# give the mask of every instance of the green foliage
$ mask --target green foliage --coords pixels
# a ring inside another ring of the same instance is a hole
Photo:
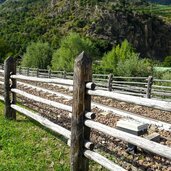
[[[61,70],[72,71],[73,69],[74,59],[83,51],[84,51],[90,55],[93,59],[97,53],[97,51],[92,42],[87,38],[83,38],[78,34],[74,33],[70,33],[69,35],[61,40],[60,48],[55,51],[52,58],[52,68],[55,70]]]
[[[93,45],[94,45],[96,49],[98,49],[99,56],[102,57],[104,53],[110,51],[112,49],[112,45],[111,45],[109,40],[98,39],[96,38],[97,39],[92,39]]]
[[[76,1],[70,0],[70,5],[67,5],[68,1],[64,0],[60,1],[56,1],[56,5],[52,6],[49,0],[40,1],[42,0],[21,0],[19,1],[7,1],[0,5],[0,36],[3,40],[7,41],[14,55],[18,54],[22,56],[30,42],[36,42],[39,40],[45,42],[47,42],[55,49],[59,47],[59,38],[65,35],[70,31],[78,32],[83,35],[90,35],[93,39],[110,40],[106,38],[106,32],[108,36],[109,36],[103,24],[99,26],[99,21],[103,20],[104,15],[109,9],[109,14],[111,15],[113,11],[110,10],[112,5],[117,6],[116,4],[121,4],[119,10],[123,10],[121,6],[126,6],[126,9],[123,9],[124,13],[128,9],[127,5],[132,7],[137,0],[131,1],[131,2],[123,0],[114,2],[115,1],[99,0],[82,0]],[[99,47],[99,51],[108,52],[103,47]],[[92,21],[95,21],[96,27],[92,30]],[[170,15],[169,7],[165,11],[168,13],[165,15]],[[98,5],[95,8],[94,5]],[[111,28],[108,25],[107,28]],[[131,17],[133,15],[130,13]]]
[[[7,56],[10,55],[11,55],[9,46],[8,45],[3,39],[0,39],[0,63],[2,63]]]
[[[171,67],[171,56],[166,56],[168,57],[165,57],[163,64],[164,67]]]
[[[139,59],[139,54],[135,52],[134,51],[133,47],[129,44],[127,40],[124,40],[121,45],[118,45],[109,52],[107,54],[106,53],[102,59],[101,68],[103,68],[105,72],[110,72],[116,75],[129,76],[147,76],[150,72],[151,74],[152,68],[150,65],[151,65],[149,61],[145,59]]]
[[[151,4],[146,4],[142,6],[137,6],[133,7],[136,8],[133,10],[143,13],[150,14],[162,17],[165,21],[170,23],[171,21],[171,15],[170,11],[171,9],[171,5],[165,5],[157,4],[153,4],[149,3]]]
[[[79,19],[75,22],[75,26],[79,28],[83,28],[86,24],[86,23],[85,19]]]
[[[0,171],[32,171],[30,170],[38,171],[48,171],[52,170],[61,171],[69,171],[69,149],[64,142],[59,139],[61,138],[57,133],[55,136],[46,130],[42,128],[35,122],[31,122],[28,118],[18,115],[17,116],[17,121],[12,121],[4,119],[3,111],[4,105],[0,102],[0,155],[1,153],[0,162]]]
[[[168,72],[163,73],[162,77],[160,78],[163,80],[171,80],[171,72],[168,71]],[[170,86],[171,88],[171,83],[169,82],[165,82],[161,85],[168,86]]]
[[[171,80],[171,71],[161,71],[163,72],[159,71],[157,72],[155,71],[153,75],[154,77],[162,80]],[[161,82],[159,81],[154,83],[157,85],[166,86],[170,86],[171,88],[171,83],[169,82]]]
[[[164,73],[163,74],[161,79],[166,80],[171,80],[171,72],[168,71]]]
[[[118,45],[115,47],[110,51],[107,54],[106,53],[102,59],[102,65],[105,70],[111,72],[116,73],[118,63],[120,62],[124,62],[126,58],[127,59],[131,58],[131,56],[137,55],[139,54],[136,54],[133,50],[132,46],[129,44],[127,40],[124,40],[121,45]]]
[[[49,67],[52,57],[52,51],[48,43],[34,42],[32,43],[28,46],[25,55],[24,53],[24,57],[21,64],[22,64],[22,66],[37,68],[41,68],[43,69],[47,68],[48,65]]]
[[[79,0],[79,4],[80,6],[93,5],[91,6],[98,4],[99,0]]]
[[[149,76],[152,72],[152,68],[150,62],[146,59],[139,59],[139,56],[136,54],[134,54],[131,56],[132,57],[123,61],[119,61],[117,67],[117,74],[123,76]]]

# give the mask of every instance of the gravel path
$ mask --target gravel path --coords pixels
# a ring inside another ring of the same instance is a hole
[[[130,154],[127,150],[127,143],[120,140],[119,139],[104,135],[104,134],[95,130],[92,130],[91,135],[91,141],[95,143],[95,150],[105,155],[111,159],[116,163],[128,170],[133,171],[151,171],[155,170],[156,171],[171,171],[171,161],[143,150],[139,148],[136,154]],[[152,118],[171,123],[171,119],[170,112],[165,112],[148,108],[116,101],[111,99],[104,98],[98,97],[93,97],[92,100],[99,103],[113,107],[126,110],[140,115]],[[71,120],[71,115],[67,112],[51,107],[47,105],[43,105],[40,103],[34,102],[25,98],[18,96],[18,101],[20,101],[25,105],[40,112],[44,116],[48,118],[54,122],[70,130],[71,124],[70,126]],[[95,121],[102,123],[111,127],[115,127],[117,122],[121,117],[116,116],[111,113],[105,112],[97,108],[92,109],[97,115]],[[19,88],[27,92],[41,97],[68,105],[72,105],[72,100],[68,100],[64,98],[54,96],[54,95],[46,93],[40,91],[38,92],[34,90],[30,90],[24,87],[20,86]],[[171,132],[163,130],[159,130],[155,125],[149,125],[148,133],[146,135],[156,132],[160,134],[161,137],[160,142],[162,144],[171,147]],[[72,95],[72,93],[65,89],[54,86],[50,86],[49,84],[40,84],[40,83],[36,85],[52,90],[64,93],[68,95]]]

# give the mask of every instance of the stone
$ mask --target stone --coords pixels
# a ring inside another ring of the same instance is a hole
[[[117,129],[118,129],[125,132],[136,135],[139,135],[137,136],[144,134],[146,131],[147,133],[148,124],[146,124],[136,121],[132,119],[123,119],[119,120],[116,124]],[[128,143],[128,147],[126,151],[132,154],[136,153],[137,151],[137,146],[130,143]]]
[[[101,112],[100,114],[104,116],[106,116],[110,113],[106,112]]]
[[[148,124],[146,124],[130,119],[122,119],[118,121],[116,125],[117,128],[123,130],[125,130],[125,132],[130,132],[131,134],[131,132],[136,134],[136,132],[138,136],[139,134],[139,133],[143,131],[143,132],[147,130],[148,126]]]
[[[153,125],[151,125],[150,128],[151,131],[155,132],[157,130],[157,126]]]
[[[72,113],[69,113],[68,117],[69,116],[70,119],[72,117]]]
[[[134,110],[138,110],[143,107],[137,105],[133,107]]]
[[[118,103],[122,106],[127,105],[125,104],[127,103],[123,102]]]

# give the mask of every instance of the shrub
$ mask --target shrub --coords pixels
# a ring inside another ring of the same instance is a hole
[[[62,39],[60,44],[60,48],[55,51],[52,58],[52,68],[55,70],[61,70],[72,71],[75,57],[76,57],[83,51],[84,51],[89,54],[93,59],[97,53],[97,51],[93,44],[88,38],[83,38],[79,36],[81,35],[74,33],[70,33],[67,37]]]
[[[104,68],[104,71],[113,73],[114,75],[129,76],[145,76],[149,75],[152,71],[152,68],[150,62],[146,59],[139,59],[139,54],[135,52],[134,51],[133,47],[129,44],[127,40],[124,40],[121,45],[118,45],[109,52],[107,54],[106,53],[102,59],[102,63],[101,68]]]
[[[164,80],[171,80],[171,72],[170,71],[166,71],[168,72],[163,73],[161,79]],[[170,82],[166,82],[161,85],[167,86],[171,86],[171,83]]]
[[[52,58],[52,51],[48,43],[36,42],[36,43],[34,42],[32,43],[27,47],[26,52],[24,55],[24,57],[21,63],[22,66],[37,68],[41,68],[43,69],[47,68],[48,64],[49,66]]]
[[[137,54],[133,54],[131,58],[127,59],[124,61],[119,61],[117,67],[117,75],[125,76],[129,77],[132,76],[149,76],[152,72],[152,67],[151,67],[149,62],[147,61],[149,60],[143,59],[139,59],[139,56]]]
[[[171,56],[166,56],[168,57],[165,57],[163,64],[164,67],[171,67]]]

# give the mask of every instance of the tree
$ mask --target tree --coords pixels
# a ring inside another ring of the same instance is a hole
[[[49,45],[48,43],[36,42],[31,43],[28,47],[27,46],[26,53],[24,55],[24,57],[21,63],[22,65],[23,66],[36,68],[40,68],[44,69],[48,67],[50,65],[52,57],[52,50]]]
[[[150,75],[148,74],[152,72],[152,68],[151,65],[149,61],[145,59],[139,59],[139,54],[135,52],[133,48],[130,43],[126,40],[124,40],[121,45],[118,45],[111,50],[111,51],[104,55],[103,59],[102,57],[101,69],[102,67],[105,72],[110,72],[116,75],[127,76],[145,76]]]
[[[10,49],[7,43],[5,43],[7,42],[2,39],[0,39],[0,63],[2,63],[7,56],[9,53],[10,55]]]
[[[129,43],[127,40],[124,40],[121,45],[117,45],[116,47],[112,47],[114,48],[106,54],[104,56],[102,59],[102,65],[106,71],[112,72],[116,72],[116,69],[119,61],[121,62],[122,60],[122,62],[129,58],[135,54],[133,47]]]
[[[96,56],[94,55],[97,55],[97,51],[93,44],[88,38],[84,38],[82,37],[78,34],[74,33],[70,33],[68,36],[62,39],[60,44],[60,48],[55,51],[52,58],[52,69],[57,70],[61,70],[72,71],[75,57],[76,57],[83,51],[84,51],[89,54],[92,58]]]

